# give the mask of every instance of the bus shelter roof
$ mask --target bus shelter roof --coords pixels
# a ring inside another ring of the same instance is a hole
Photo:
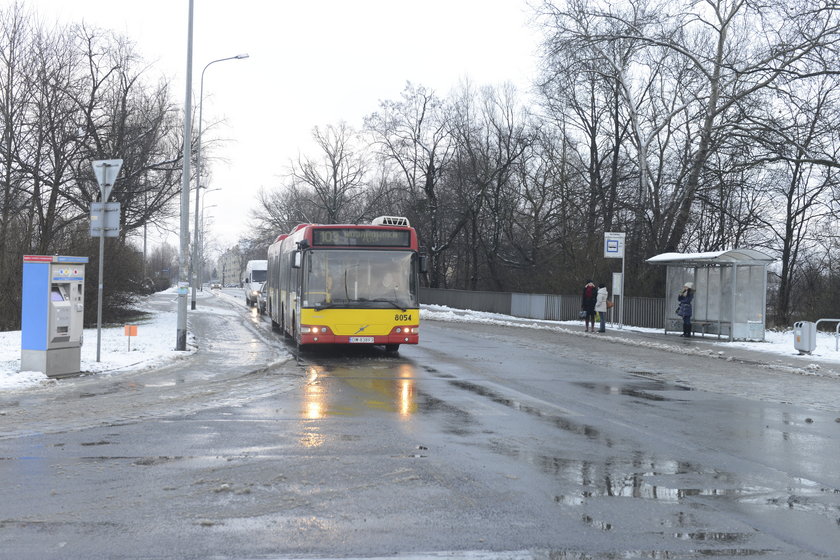
[[[766,265],[774,261],[773,257],[759,251],[751,249],[732,249],[722,251],[691,253],[664,253],[650,258],[645,261],[651,264],[694,267],[701,266],[728,265]]]

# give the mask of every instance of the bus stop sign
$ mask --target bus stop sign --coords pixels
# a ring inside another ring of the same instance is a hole
[[[621,232],[605,232],[604,237],[604,258],[624,258],[625,233]]]

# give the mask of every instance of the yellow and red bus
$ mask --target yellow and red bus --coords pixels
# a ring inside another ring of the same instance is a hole
[[[273,328],[292,338],[298,345],[341,344],[384,345],[387,351],[396,351],[401,344],[417,344],[419,340],[419,274],[425,271],[425,258],[419,254],[416,232],[404,217],[382,216],[365,225],[301,224],[288,234],[280,235],[268,249],[268,266],[266,311],[271,319]]]

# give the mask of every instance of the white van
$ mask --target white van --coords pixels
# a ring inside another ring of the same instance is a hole
[[[255,305],[258,300],[258,296],[261,289],[267,278],[267,260],[249,260],[242,277],[242,286],[245,292],[246,305],[251,306]]]

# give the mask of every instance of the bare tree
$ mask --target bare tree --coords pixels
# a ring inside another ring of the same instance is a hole
[[[137,252],[124,238],[130,232],[165,215],[179,187],[180,153],[177,114],[168,98],[165,81],[152,88],[145,82],[144,69],[132,44],[117,36],[81,26],[40,26],[18,5],[0,12],[0,33],[5,38],[0,45],[0,118],[4,127],[0,148],[0,209],[0,284],[9,284],[4,293],[19,293],[19,275],[11,271],[19,265],[19,255],[29,252],[51,254],[74,251],[80,254],[96,253],[86,232],[90,203],[99,195],[90,165],[92,159],[119,157],[125,162],[114,197],[122,203],[122,238],[111,243],[111,254],[124,254],[129,267],[108,267],[107,273],[126,282],[112,284],[132,287],[142,268]],[[1,325],[7,328],[16,326],[19,319],[14,299],[0,296],[0,316],[12,318]],[[129,301],[124,295],[106,290],[105,305]]]
[[[408,83],[402,93],[400,101],[385,101],[381,103],[380,110],[366,118],[366,126],[373,138],[373,144],[378,151],[378,156],[396,167],[395,184],[400,185],[407,191],[407,213],[418,230],[421,242],[430,254],[430,286],[439,287],[443,285],[446,270],[442,258],[463,225],[462,221],[450,226],[444,216],[446,212],[446,194],[441,192],[441,185],[445,171],[451,160],[453,149],[448,112],[446,102],[426,88]]]
[[[33,32],[30,19],[18,3],[0,12],[0,135],[0,212],[0,330],[7,330],[17,325],[17,316],[10,311],[19,307],[20,280],[17,270],[23,253],[27,247],[22,242],[27,219],[22,212],[27,202],[24,197],[25,180],[17,159],[17,142],[24,124],[23,115],[30,96],[24,78],[32,72],[28,46]]]
[[[291,172],[291,176],[296,188],[304,188],[310,190],[318,204],[317,210],[320,215],[312,217],[309,221],[317,223],[355,223],[365,212],[362,196],[365,185],[367,164],[362,154],[357,151],[357,136],[344,122],[336,126],[330,124],[323,130],[316,126],[313,131],[313,137],[319,150],[318,156],[308,157],[301,156]]]
[[[755,158],[764,164],[770,178],[766,188],[773,198],[775,211],[767,213],[763,220],[771,234],[768,244],[777,250],[781,260],[777,299],[775,303],[776,323],[780,325],[790,325],[791,300],[797,276],[803,265],[802,259],[816,242],[814,232],[823,219],[832,215],[830,206],[831,196],[840,188],[840,176],[837,167],[809,162],[808,154],[819,152],[829,154],[828,160],[837,161],[840,148],[835,144],[836,131],[840,125],[840,80],[835,76],[818,75],[807,80],[791,83],[789,88],[778,88],[768,101],[763,112],[752,120],[750,139],[761,147]]]
[[[99,193],[90,168],[90,160],[117,157],[123,160],[118,187],[112,192],[112,200],[121,203],[120,227],[123,238],[145,225],[163,222],[174,214],[173,204],[180,193],[181,159],[183,152],[179,112],[169,96],[168,82],[162,81],[150,86],[143,78],[146,72],[132,44],[123,38],[111,36],[99,30],[79,26],[74,29],[76,43],[81,46],[85,72],[74,99],[81,113],[79,131],[84,149],[76,170],[76,188],[70,198],[78,207],[87,209],[92,201],[98,200]]]
[[[799,0],[795,2],[753,3],[746,0],[706,0],[684,6],[673,2],[656,5],[655,12],[649,8],[645,11],[651,19],[656,12],[659,20],[656,25],[639,28],[635,22],[610,9],[587,11],[595,18],[621,22],[623,29],[620,33],[596,33],[588,38],[593,44],[632,40],[654,49],[666,49],[692,67],[698,80],[689,84],[691,97],[701,122],[693,141],[688,170],[676,212],[667,221],[662,249],[672,251],[678,248],[691,217],[691,209],[701,189],[702,175],[710,154],[721,142],[740,104],[793,75],[808,74],[810,70],[802,67],[803,62],[815,57],[820,58],[825,50],[837,41],[839,31],[837,11],[819,0]],[[832,71],[824,67],[821,72]]]
[[[519,195],[516,181],[516,167],[532,142],[532,135],[527,116],[517,103],[514,89],[510,85],[499,88],[486,87],[476,94],[466,83],[458,94],[453,117],[453,131],[456,142],[456,159],[461,206],[467,211],[468,227],[465,237],[469,258],[462,264],[469,272],[469,289],[478,289],[480,269],[487,268],[485,279],[496,289],[505,289],[501,266],[523,266],[508,249],[506,234],[514,217]]]
[[[66,195],[76,182],[73,173],[73,160],[78,159],[80,148],[77,131],[79,116],[70,93],[77,87],[79,55],[72,47],[71,37],[66,33],[47,33],[40,31],[34,35],[30,48],[35,59],[35,71],[27,77],[27,87],[32,94],[25,118],[26,125],[17,139],[19,147],[16,155],[18,164],[27,176],[27,192],[31,201],[30,214],[33,218],[32,249],[39,254],[55,252],[60,242],[60,235],[67,226],[86,217],[81,209],[73,207]]]
[[[665,25],[662,12],[646,0],[634,0],[617,6],[577,1],[568,2],[562,9],[546,2],[545,13],[552,27],[545,44],[546,62],[541,88],[546,100],[546,109],[574,141],[576,160],[570,169],[585,180],[586,190],[569,192],[577,197],[581,214],[579,226],[582,255],[577,259],[588,263],[600,254],[600,232],[618,229],[626,232],[631,250],[631,276],[646,286],[645,270],[633,270],[634,266],[662,246],[663,232],[681,204],[683,170],[687,164],[684,155],[685,138],[694,137],[690,127],[697,79],[692,68],[666,48],[647,44],[638,38],[651,29],[658,30]]]

